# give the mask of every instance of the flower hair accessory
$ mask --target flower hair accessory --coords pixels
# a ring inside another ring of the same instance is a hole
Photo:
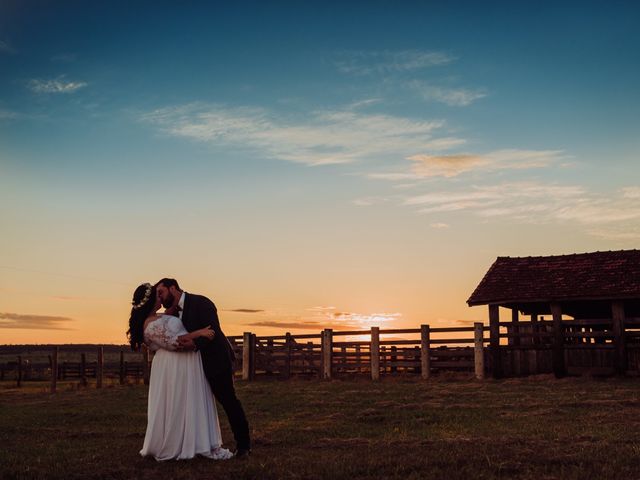
[[[146,283],[142,285],[147,287],[143,298],[137,304],[134,299],[134,301],[132,301],[133,309],[138,309],[142,307],[143,305],[147,303],[151,295],[153,288],[152,284]]]

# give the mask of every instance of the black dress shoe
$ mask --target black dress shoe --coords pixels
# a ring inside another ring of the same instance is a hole
[[[236,450],[235,454],[235,458],[247,458],[250,456],[251,452],[251,450],[249,449],[240,449],[240,448]]]

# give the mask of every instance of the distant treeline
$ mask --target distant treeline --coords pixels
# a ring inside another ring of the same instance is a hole
[[[123,349],[127,350],[131,347],[125,344],[121,345],[109,344],[26,344],[22,345],[0,345],[0,354],[17,354],[29,352],[44,352],[42,351],[52,352],[53,347],[57,346],[62,350],[69,352],[77,351],[78,352],[94,351],[99,347],[103,347],[105,353],[110,352],[118,352]]]

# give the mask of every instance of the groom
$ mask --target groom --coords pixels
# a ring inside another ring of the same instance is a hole
[[[250,453],[250,439],[248,423],[242,405],[236,396],[233,381],[233,364],[236,358],[231,345],[221,329],[216,308],[213,302],[204,296],[187,293],[181,290],[176,279],[163,278],[156,284],[157,294],[168,314],[178,316],[181,320],[187,331],[191,332],[210,325],[216,334],[212,340],[201,337],[181,343],[184,350],[200,350],[204,373],[211,387],[212,393],[225,410],[236,442],[236,457],[247,457]]]

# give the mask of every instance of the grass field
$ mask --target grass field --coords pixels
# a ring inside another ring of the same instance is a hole
[[[416,379],[387,378],[377,383],[364,379],[336,380],[329,382],[303,380],[238,383],[238,390],[251,424],[255,451],[250,459],[215,462],[200,458],[188,461],[160,463],[139,457],[146,423],[146,387],[140,385],[79,389],[70,384],[54,395],[46,394],[46,386],[34,384],[18,390],[7,384],[0,388],[0,469],[3,478],[139,478],[144,479],[255,478],[260,479],[293,478],[397,479],[542,478],[582,479],[587,478],[640,478],[640,379],[574,379],[558,380],[548,377],[481,382],[449,377],[423,382]],[[220,413],[224,439],[232,440],[224,413]]]

